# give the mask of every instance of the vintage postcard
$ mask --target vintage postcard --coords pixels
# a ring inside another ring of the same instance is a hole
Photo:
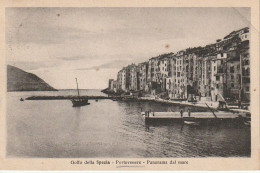
[[[1,91],[0,95],[1,117],[1,140],[0,169],[10,170],[255,170],[259,169],[259,29],[259,1],[235,1],[226,1],[150,1],[114,1],[84,1],[66,2],[58,1],[19,1],[1,2]]]

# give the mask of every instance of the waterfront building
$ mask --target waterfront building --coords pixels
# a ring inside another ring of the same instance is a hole
[[[127,72],[126,74],[127,69],[125,67],[119,71],[117,76],[118,86],[119,90],[125,91],[126,92],[128,88],[127,87],[127,82],[128,84],[127,79]]]
[[[114,79],[109,79],[108,89],[111,90],[112,90],[112,83]]]
[[[168,79],[167,84],[169,85],[168,89],[169,87],[168,94],[170,99],[174,99],[175,97],[175,89],[176,85],[175,87],[176,81],[176,56],[174,53],[170,58],[169,60],[170,68],[169,67],[170,73],[169,78],[171,79]]]
[[[123,76],[123,69],[119,71],[117,77],[118,85],[118,89],[124,91],[125,91],[125,78]]]
[[[149,59],[148,63],[148,67],[147,84],[147,91],[151,93],[153,95],[155,95],[160,92],[160,88],[161,88],[157,74],[159,66],[158,67],[159,62],[158,57],[154,57],[150,59]]]
[[[249,44],[249,40],[246,40],[242,42],[241,43],[239,48],[240,52],[240,56],[241,74],[241,100],[247,102],[251,101],[250,100],[250,57]]]
[[[174,90],[175,98],[180,99],[184,99],[186,95],[186,91],[185,80],[186,75],[184,71],[184,51],[178,51],[176,55],[176,68],[175,85]]]
[[[112,80],[111,83],[111,85],[109,89],[112,91],[114,91],[114,80]]]
[[[149,59],[148,62],[144,62],[137,65],[132,64],[124,68],[118,72],[117,85],[121,90],[126,91],[132,90],[134,91],[141,90],[156,96],[164,98],[166,94],[171,99],[188,99],[195,96],[198,100],[205,99],[215,101],[219,101],[225,99],[229,101],[239,100],[248,102],[250,99],[250,64],[249,43],[250,35],[249,28],[247,27],[230,33],[221,39],[217,39],[215,43],[200,47],[190,48],[179,51],[176,53],[163,54]],[[108,81],[110,86],[112,81]]]
[[[137,85],[136,83],[137,87],[136,90],[139,91],[140,89],[140,67],[138,66],[136,66],[136,80],[135,78]]]
[[[117,80],[113,80],[113,90],[114,92],[118,92],[119,86],[119,82]]]
[[[200,91],[200,96],[205,97],[210,97],[211,95],[211,91],[210,93],[211,87],[210,88],[211,80],[211,64],[209,56],[204,56],[206,57],[202,57],[201,62],[201,74]]]
[[[214,101],[218,101],[220,98],[220,97],[224,96],[224,92],[226,89],[226,85],[227,79],[226,81],[226,76],[225,71],[226,73],[226,67],[227,53],[223,52],[221,52],[217,54],[216,59],[213,59],[211,62],[211,66],[213,67],[212,72],[213,73],[211,81],[212,81],[212,85],[211,83],[212,89],[211,93],[212,97],[213,102]],[[215,68],[216,66],[216,70]]]
[[[148,62],[144,62],[139,64],[138,63],[139,75],[139,89],[143,91],[146,91],[147,80],[148,72]]]
[[[241,40],[241,42],[248,41],[250,36],[249,29],[248,27],[241,29],[239,36]]]
[[[158,70],[156,74],[157,74],[157,78],[158,78],[157,80],[161,86],[161,92],[165,92],[166,90],[166,80],[169,76],[170,70],[170,56],[173,54],[165,54],[167,55],[163,55],[159,58],[159,62],[158,66],[159,64]]]
[[[211,100],[213,101],[217,101],[217,98],[219,91],[218,92],[219,87],[217,87],[217,76],[216,78],[217,74],[217,56],[216,56],[212,57],[212,58],[210,62],[211,64],[211,85],[210,83],[211,91]]]
[[[134,64],[132,64],[128,66],[130,73],[129,88],[130,91],[136,91],[137,89],[137,66]]]
[[[169,71],[168,73],[169,79],[167,79],[167,85],[170,85],[166,88],[168,91],[169,97],[172,99],[182,99],[187,98],[187,83],[188,85],[187,75],[190,69],[189,63],[189,55],[184,51],[180,51],[175,54],[173,54],[169,57],[168,61],[169,65]]]
[[[233,100],[238,100],[240,96],[241,80],[240,59],[240,55],[236,48],[232,47],[228,52],[227,50],[227,60],[226,77],[227,91],[225,95],[225,97],[227,97]]]

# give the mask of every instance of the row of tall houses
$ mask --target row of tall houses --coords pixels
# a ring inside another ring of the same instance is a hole
[[[249,28],[247,27],[233,32],[221,39],[217,39],[216,43],[208,45],[204,47],[189,48],[175,53],[164,54],[151,58],[146,62],[141,63],[137,65],[132,64],[119,71],[116,80],[109,80],[109,88],[117,92],[122,91],[126,92],[133,91],[142,91],[142,93],[146,93],[154,95],[163,95],[173,99],[187,99],[190,97],[197,96],[208,97],[211,101],[216,101],[223,97],[227,99],[235,100],[250,101],[250,67],[249,44]]]

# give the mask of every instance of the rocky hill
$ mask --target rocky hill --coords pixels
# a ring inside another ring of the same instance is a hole
[[[34,74],[26,72],[16,67],[9,65],[7,65],[7,91],[58,91],[52,87],[43,80]]]

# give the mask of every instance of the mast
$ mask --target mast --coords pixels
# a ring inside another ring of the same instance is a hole
[[[78,86],[77,78],[75,78],[76,80],[77,88],[78,96],[80,96]]]

